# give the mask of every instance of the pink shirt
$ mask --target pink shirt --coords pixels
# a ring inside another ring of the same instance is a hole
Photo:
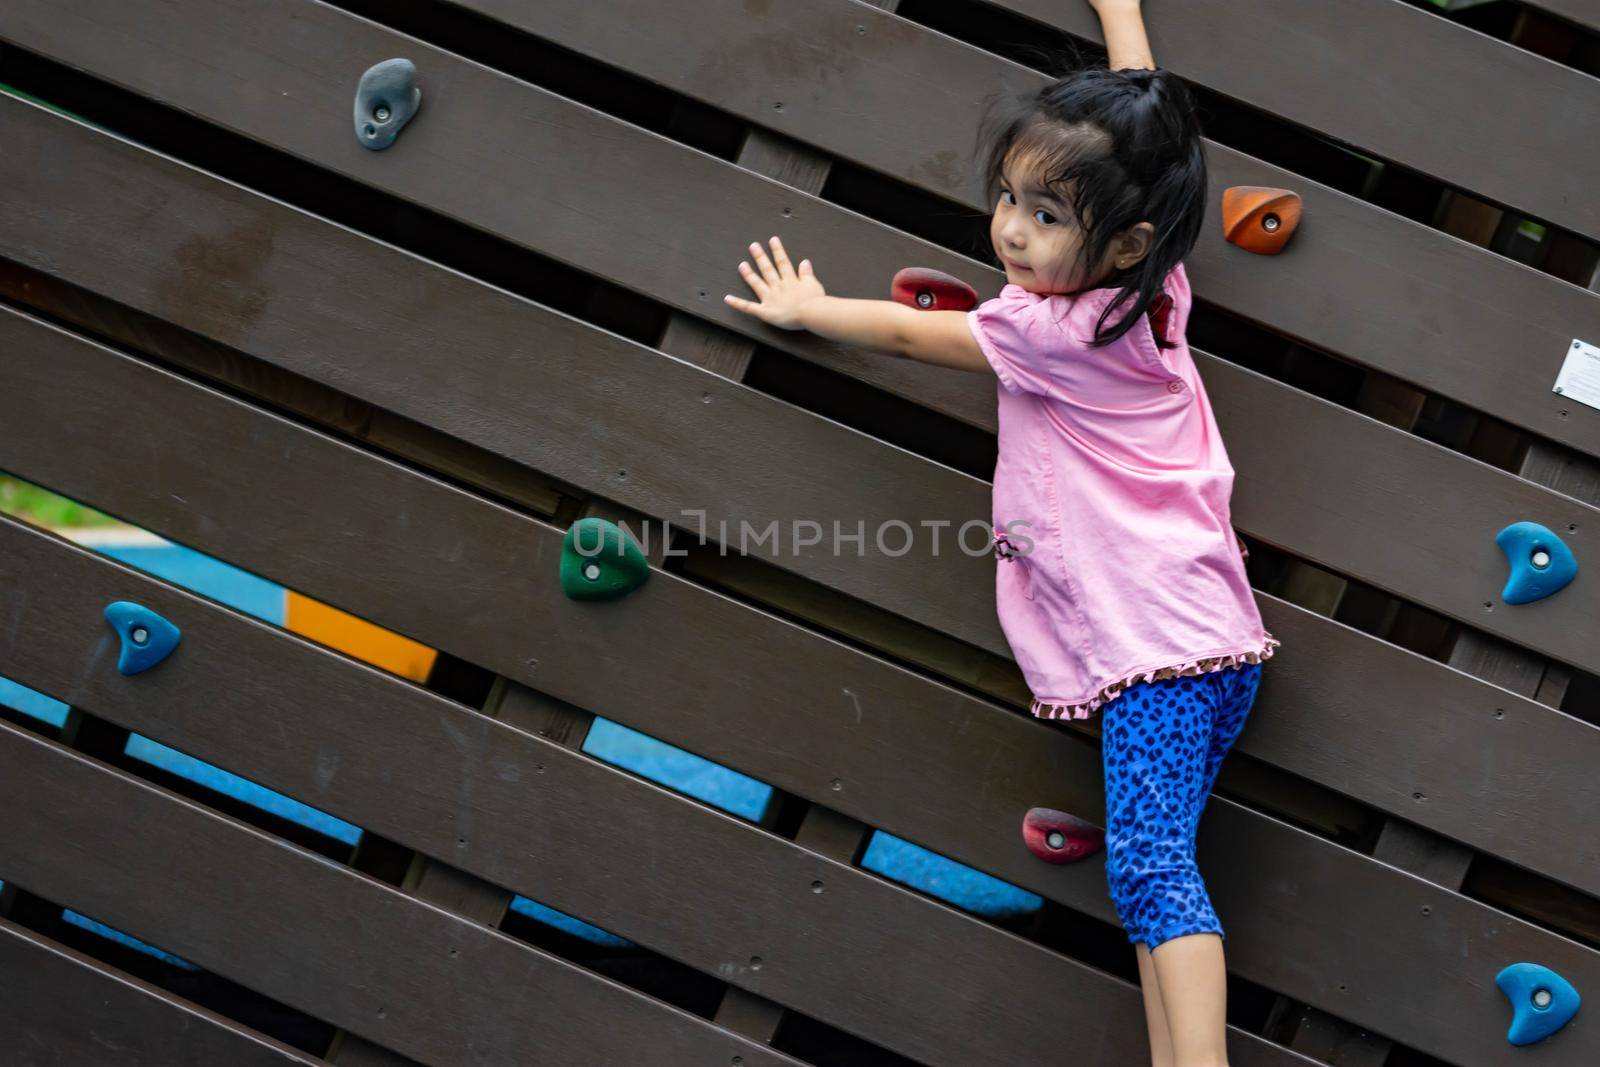
[[[1265,630],[1244,569],[1245,548],[1230,524],[1230,500],[1234,473],[1184,335],[1192,300],[1184,265],[1179,262],[1163,283],[1172,301],[1165,326],[1174,347],[1158,348],[1149,315],[1108,348],[1088,349],[1096,321],[1117,290],[1105,287],[1072,296],[1036,294],[1012,283],[968,313],[968,324],[998,377],[998,454],[992,500],[997,562],[996,607],[1000,623],[1034,697],[1030,710],[1038,717],[1085,718],[1133,683],[1264,661],[1280,643]],[[1108,317],[1113,323],[1126,314],[1126,302]]]

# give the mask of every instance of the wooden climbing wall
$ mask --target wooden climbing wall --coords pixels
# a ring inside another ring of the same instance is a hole
[[[770,330],[723,305],[747,243],[777,233],[840,295],[882,296],[900,266],[934,266],[996,293],[971,145],[986,94],[1042,83],[1034,49],[1099,38],[1088,5],[1027,0],[524,2],[505,0],[6,0],[1,17],[0,198],[0,469],[241,567],[438,653],[420,685],[10,518],[0,518],[0,674],[72,707],[59,728],[6,712],[0,724],[0,1046],[24,1063],[1127,1065],[1148,1056],[1136,970],[1098,862],[1045,866],[1022,846],[1021,815],[1036,804],[1103,820],[1097,723],[1037,723],[995,618],[989,557],[873,541],[883,524],[986,519],[995,430],[994,382]],[[1238,472],[1233,510],[1267,626],[1284,642],[1201,826],[1199,861],[1228,934],[1232,1063],[1414,1067],[1600,1063],[1593,1005],[1547,1041],[1513,1048],[1497,971],[1535,961],[1600,998],[1600,608],[1600,411],[1551,391],[1572,341],[1599,343],[1600,10],[1585,0],[1449,5],[1391,0],[1149,2],[1152,47],[1202,98],[1213,189],[1208,226],[1188,265],[1198,300],[1189,335]],[[603,716],[772,786],[760,817],[740,818],[590,756],[583,742]],[[143,771],[122,755],[134,731],[361,827],[353,849]],[[652,579],[621,602],[569,601],[556,580],[563,531],[588,514],[651,530]],[[862,865],[883,832],[1039,896],[1039,907],[1006,918],[966,911]],[[1522,519],[1556,530],[1578,555],[1579,578],[1550,599],[1510,607],[1495,532]],[[361,71],[397,55],[417,64],[423,109],[387,152],[356,144],[350,104]],[[1234,184],[1291,188],[1306,216],[1284,255],[1255,257],[1225,243],[1214,206]],[[182,627],[180,651],[147,675],[119,676],[102,607],[137,600]],[[198,967],[180,977],[70,939],[61,911],[71,908]],[[530,898],[614,934],[631,947],[598,954],[542,932],[507,905]],[[736,540],[727,530],[837,521],[866,543]]]

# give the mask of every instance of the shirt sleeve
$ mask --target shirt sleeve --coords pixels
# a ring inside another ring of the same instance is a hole
[[[1052,397],[1052,378],[1048,362],[1050,347],[1039,333],[1036,315],[1044,303],[1018,285],[1006,284],[998,296],[981,303],[967,313],[968,324],[979,346],[1004,388],[1013,393],[1028,392]]]

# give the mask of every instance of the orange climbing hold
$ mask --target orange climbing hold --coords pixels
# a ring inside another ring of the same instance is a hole
[[[1302,213],[1302,199],[1297,193],[1286,189],[1256,186],[1234,186],[1224,190],[1222,197],[1222,220],[1225,238],[1230,242],[1253,253],[1271,255],[1281,251],[1296,229]]]

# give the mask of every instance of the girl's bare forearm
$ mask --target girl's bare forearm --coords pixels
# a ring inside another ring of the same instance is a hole
[[[906,336],[899,325],[900,316],[911,310],[890,300],[863,299],[819,296],[807,301],[800,310],[801,325],[808,331],[844,344],[872,349],[892,355],[901,355]]]
[[[1138,0],[1098,0],[1095,6],[1100,18],[1108,52],[1108,67],[1113,70],[1136,68],[1157,69],[1146,34]]]

